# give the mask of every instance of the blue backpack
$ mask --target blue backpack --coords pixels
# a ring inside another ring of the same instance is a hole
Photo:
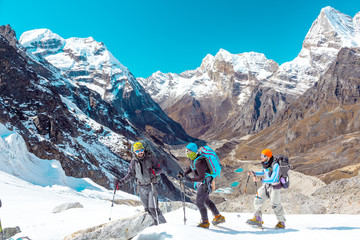
[[[193,163],[194,168],[197,160],[198,159],[203,156],[206,158],[207,162],[208,168],[210,171],[210,173],[206,173],[206,177],[208,177],[210,176],[214,178],[219,177],[220,179],[221,167],[219,158],[213,149],[212,150],[209,146],[205,146],[200,148],[199,153],[200,156],[195,159]]]

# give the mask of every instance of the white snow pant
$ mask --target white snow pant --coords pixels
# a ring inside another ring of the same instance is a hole
[[[256,195],[254,201],[255,212],[255,215],[262,217],[262,207],[266,200],[270,198],[270,203],[278,220],[279,221],[284,222],[286,221],[281,203],[281,194],[280,189],[275,189],[271,186],[267,184],[263,184],[258,190],[258,194],[259,198],[258,199]]]

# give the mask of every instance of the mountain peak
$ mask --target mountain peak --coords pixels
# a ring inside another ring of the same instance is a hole
[[[343,47],[347,47],[360,46],[360,41],[358,35],[357,37],[356,29],[360,29],[358,25],[360,21],[358,17],[354,19],[347,15],[340,12],[333,8],[328,6],[322,9],[319,15],[312,25],[304,40],[303,45],[304,48],[309,49],[312,47],[320,48],[323,47],[330,48],[338,50]]]
[[[202,61],[200,68],[202,72],[204,72],[211,67],[212,64],[214,60],[214,56],[210,54],[207,54],[205,58]]]
[[[322,7],[321,12],[323,12],[327,14],[329,14],[336,13],[336,14],[340,13],[339,11],[330,6],[328,6],[323,8]]]
[[[0,35],[2,36],[9,41],[11,45],[16,45],[17,43],[16,34],[14,30],[13,30],[9,24],[5,25],[4,27],[4,25],[0,26]]]
[[[356,34],[360,35],[360,12],[359,12],[354,16],[353,21]]]
[[[36,55],[44,56],[50,54],[52,54],[58,52],[63,48],[65,44],[65,40],[57,34],[52,32],[51,30],[44,28],[42,29],[37,29],[24,32],[21,36],[19,40],[20,43],[29,51]]]

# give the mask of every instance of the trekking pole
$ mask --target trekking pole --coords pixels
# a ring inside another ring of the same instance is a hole
[[[119,182],[117,182],[117,183],[114,190],[113,196],[112,203],[110,211],[109,221],[111,221],[112,207],[113,209],[114,204],[114,200],[117,188],[118,188],[119,184]]]
[[[244,203],[244,198],[247,188],[247,186],[249,181],[250,175],[248,175],[246,183],[245,188],[242,199],[242,206]]]
[[[158,207],[156,203],[155,195],[154,186],[152,182],[151,181],[151,186],[153,195],[153,199],[156,215],[157,225],[159,225],[158,209]],[[152,173],[156,179],[156,175],[153,169],[151,167]]]
[[[0,228],[1,236],[1,240],[4,240],[4,236],[1,223],[1,218],[0,220]],[[0,199],[0,208],[2,205],[2,203]]]
[[[4,240],[4,236],[1,223],[1,218],[0,220],[0,228],[1,236],[1,240]]]
[[[185,208],[185,197],[186,199],[185,190],[185,185],[183,181],[181,180],[183,180],[181,177],[180,181],[181,195],[183,209],[184,215],[184,225],[186,225],[186,221]]]

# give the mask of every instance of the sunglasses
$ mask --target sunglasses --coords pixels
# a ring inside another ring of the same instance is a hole
[[[144,149],[139,149],[141,150],[136,150],[135,153],[140,153],[144,152]]]

